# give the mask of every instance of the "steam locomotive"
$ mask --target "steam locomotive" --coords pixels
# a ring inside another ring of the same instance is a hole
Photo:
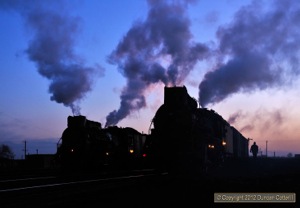
[[[152,161],[156,168],[177,174],[201,174],[206,172],[208,168],[217,166],[223,163],[226,158],[235,158],[248,157],[248,139],[246,138],[218,114],[215,111],[204,108],[198,108],[197,102],[194,98],[190,97],[185,86],[180,87],[177,86],[173,87],[164,87],[164,102],[157,111],[152,121],[154,126],[151,130],[151,144],[148,148],[149,155],[152,159]]]
[[[84,116],[68,116],[68,127],[63,131],[62,136],[59,141],[56,155],[59,166],[64,169],[68,170],[70,169],[85,170],[110,168],[119,169],[137,168],[138,166],[142,166],[143,158],[143,149],[147,136],[130,127],[122,128],[116,126],[112,126],[107,128],[102,128],[101,123],[89,120]]]

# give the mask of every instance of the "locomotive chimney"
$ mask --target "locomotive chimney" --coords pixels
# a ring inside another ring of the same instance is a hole
[[[188,108],[193,109],[197,108],[197,101],[188,95],[187,88],[184,86],[166,87],[165,85],[164,92],[164,105],[171,109],[178,108],[176,109],[183,108]]]
[[[164,92],[164,104],[170,108],[174,108],[183,106],[186,102],[187,98],[187,91],[185,86],[179,87],[178,86],[172,87],[166,87],[165,85]]]
[[[83,116],[79,115],[81,116],[68,116],[68,127],[73,128],[81,128],[85,127],[86,123],[86,118],[87,117]]]

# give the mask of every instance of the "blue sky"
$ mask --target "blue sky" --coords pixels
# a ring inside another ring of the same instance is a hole
[[[300,153],[299,122],[299,72],[297,60],[300,48],[297,43],[299,32],[296,26],[300,4],[296,1],[287,1],[286,6],[280,5],[280,1],[246,1],[235,0],[213,1],[144,1],[140,0],[68,1],[0,0],[1,47],[0,52],[1,71],[0,82],[0,92],[2,96],[0,107],[0,142],[12,146],[17,158],[22,158],[25,139],[30,154],[55,153],[56,144],[67,125],[67,117],[77,112],[91,120],[98,121],[104,126],[107,122],[107,116],[111,115],[109,122],[122,127],[129,126],[147,134],[152,119],[156,111],[163,102],[163,86],[172,84],[185,85],[190,94],[206,107],[214,109],[247,137],[253,138],[264,151],[267,139],[269,154],[285,155],[289,152]],[[121,106],[121,101],[129,104]],[[176,74],[171,76],[175,69]]]

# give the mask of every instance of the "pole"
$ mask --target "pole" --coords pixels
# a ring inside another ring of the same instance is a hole
[[[268,156],[267,153],[268,155],[267,148],[268,140],[266,140],[266,157]]]
[[[24,159],[26,160],[27,147],[27,143],[25,139],[24,144]]]

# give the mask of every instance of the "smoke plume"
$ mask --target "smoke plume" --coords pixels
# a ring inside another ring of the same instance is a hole
[[[118,65],[119,69],[127,80],[127,84],[122,91],[120,98],[121,99],[120,108],[109,113],[107,117],[106,126],[115,125],[127,116],[133,111],[140,109],[146,106],[146,101],[144,94],[148,87],[153,84],[161,82],[167,85],[178,85],[183,81],[199,60],[205,59],[208,54],[209,50],[207,46],[203,44],[193,42],[190,30],[190,21],[187,15],[187,7],[190,2],[170,1],[161,1],[149,0],[148,3],[150,8],[147,17],[145,21],[136,21],[108,58],[110,62]]]
[[[260,1],[255,1],[250,5],[242,7],[235,15],[234,20],[229,24],[218,28],[217,35],[219,41],[218,52],[220,62],[206,74],[199,86],[199,102],[203,107],[209,104],[215,104],[235,93],[242,92],[252,92],[256,90],[263,90],[272,87],[278,87],[290,82],[295,76],[299,75],[299,65],[300,31],[299,26],[300,18],[300,1],[282,1],[274,1],[270,8],[263,8]]]
[[[50,81],[49,92],[51,95],[51,100],[71,108],[73,113],[77,115],[81,113],[79,103],[91,89],[94,77],[102,70],[100,66],[90,67],[85,66],[83,58],[74,53],[76,38],[80,28],[80,19],[69,15],[67,10],[63,11],[63,1],[36,1],[32,0],[24,1],[12,0],[10,1],[1,1],[0,8],[7,10],[11,10],[19,12],[22,16],[26,25],[30,28],[33,33],[33,37],[30,41],[26,52],[30,60],[36,64],[39,73]]]

